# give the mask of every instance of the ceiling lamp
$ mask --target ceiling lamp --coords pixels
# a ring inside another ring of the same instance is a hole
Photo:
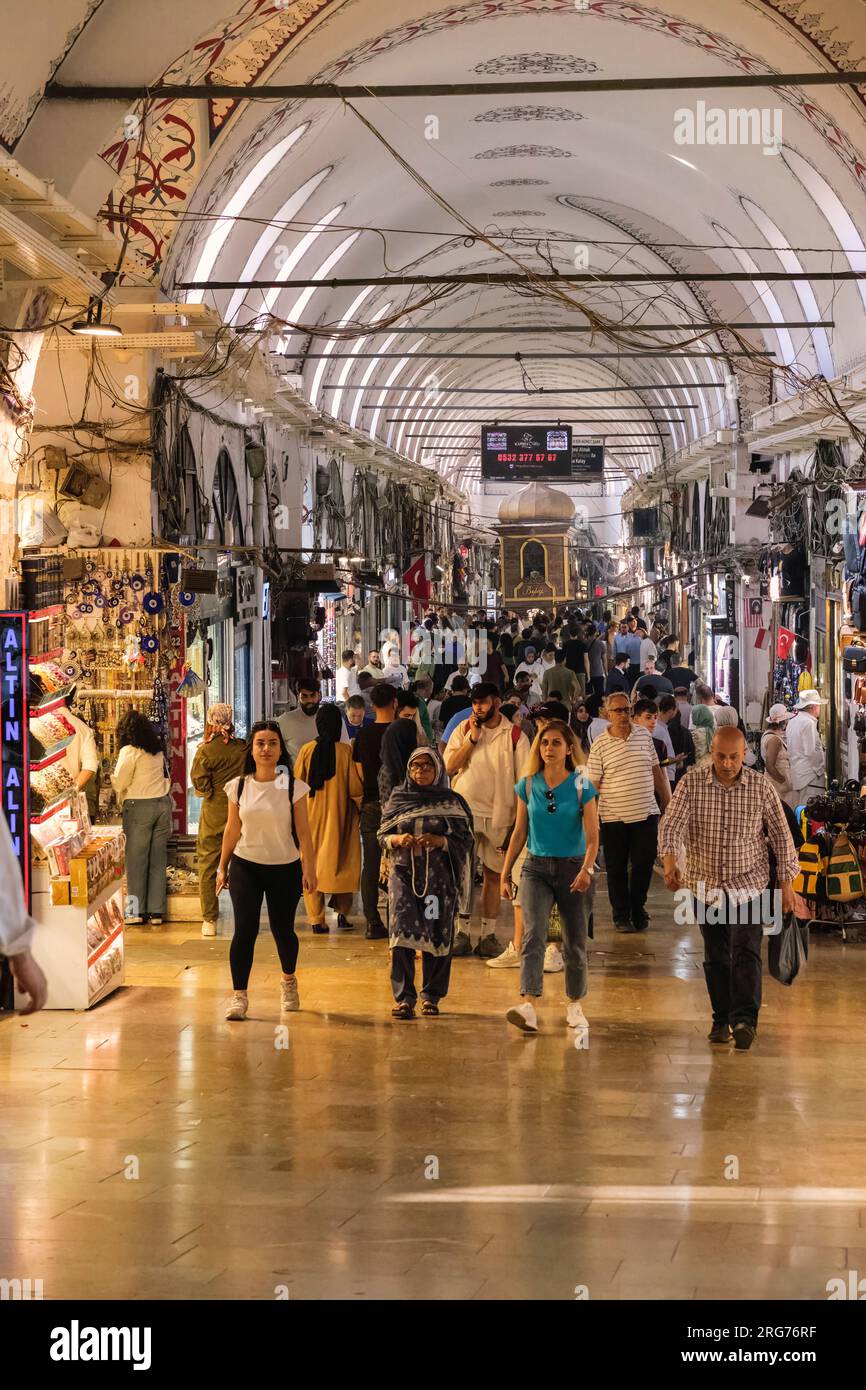
[[[108,323],[103,323],[102,317],[103,309],[103,300],[99,298],[92,298],[88,305],[85,318],[74,321],[71,326],[72,332],[85,336],[104,337],[115,337],[122,336],[120,328],[116,325]]]

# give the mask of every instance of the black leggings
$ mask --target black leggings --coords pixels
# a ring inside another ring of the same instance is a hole
[[[233,989],[246,990],[253,962],[256,939],[259,931],[263,897],[267,900],[270,928],[275,941],[283,973],[289,975],[295,972],[300,945],[294,927],[295,915],[302,889],[302,870],[300,860],[287,864],[259,864],[233,855],[229,868],[229,890],[233,908],[235,924],[229,955]]]

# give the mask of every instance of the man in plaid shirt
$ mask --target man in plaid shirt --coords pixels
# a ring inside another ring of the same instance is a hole
[[[800,865],[779,798],[769,779],[743,766],[746,747],[744,735],[732,725],[720,728],[713,738],[711,766],[690,771],[678,785],[660,825],[659,852],[663,856],[665,883],[670,890],[690,889],[694,911],[704,942],[704,971],[713,1014],[710,1042],[728,1044],[732,1028],[736,1048],[746,1051],[754,1041],[761,999],[762,970],[761,947],[764,921],[774,921],[775,913],[766,896],[770,876],[767,842],[772,846],[776,862],[782,912],[794,911],[793,881]],[[686,858],[683,874],[677,864],[677,853],[684,845]]]

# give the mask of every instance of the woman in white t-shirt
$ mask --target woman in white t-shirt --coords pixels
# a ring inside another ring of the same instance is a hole
[[[293,921],[302,890],[314,893],[317,885],[314,853],[307,814],[308,785],[293,776],[290,759],[278,724],[274,720],[255,723],[249,735],[244,776],[225,783],[229,807],[216,886],[217,894],[228,885],[234,913],[234,933],[230,949],[230,963],[234,993],[225,1017],[230,1021],[244,1020],[248,1009],[248,984],[259,927],[263,897],[267,900],[269,923],[282,967],[281,1012],[296,1011],[300,1008],[296,972],[299,944]]]

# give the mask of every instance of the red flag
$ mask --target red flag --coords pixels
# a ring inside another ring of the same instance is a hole
[[[782,660],[787,659],[790,654],[792,646],[796,640],[796,634],[783,627],[779,627],[777,637],[777,657]]]
[[[421,604],[428,604],[431,596],[432,588],[426,574],[425,556],[421,554],[402,575],[403,581],[412,596],[416,601],[416,613],[420,613]]]

